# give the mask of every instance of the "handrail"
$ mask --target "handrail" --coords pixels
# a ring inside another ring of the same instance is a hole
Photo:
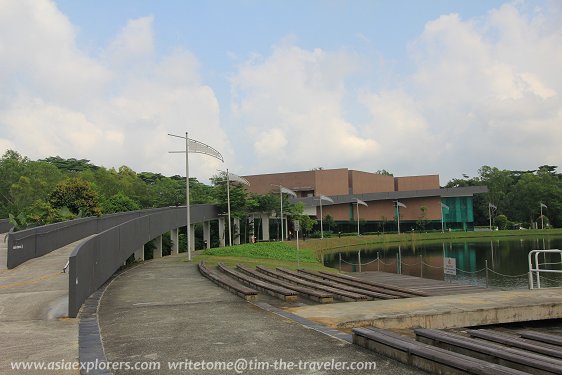
[[[533,250],[529,252],[528,257],[528,263],[529,267],[528,280],[530,290],[534,289],[533,272],[535,273],[536,279],[537,289],[541,289],[540,280],[540,272],[547,273],[562,273],[562,269],[560,270],[556,270],[540,269],[540,264],[538,258],[541,253],[545,254],[548,253],[558,253],[562,256],[562,250],[556,249],[550,249],[546,250]],[[533,255],[534,255],[536,268],[533,268]]]

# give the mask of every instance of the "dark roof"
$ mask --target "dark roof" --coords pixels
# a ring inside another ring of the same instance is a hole
[[[334,204],[354,203],[356,198],[366,202],[373,201],[393,200],[413,198],[434,197],[455,197],[472,196],[476,194],[489,192],[487,186],[471,186],[469,187],[443,188],[437,189],[419,190],[399,191],[376,193],[354,194],[331,196],[330,197],[334,202]],[[303,202],[307,206],[319,206],[320,204],[318,198],[312,197],[307,197],[305,198],[293,198],[292,202]]]

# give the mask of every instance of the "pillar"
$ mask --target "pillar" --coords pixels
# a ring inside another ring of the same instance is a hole
[[[210,249],[211,244],[210,237],[210,221],[207,221],[203,222],[203,239],[206,245],[206,249]]]
[[[233,228],[232,226],[233,232],[233,244],[238,245],[240,244],[240,219],[236,217],[234,217],[233,220]]]
[[[173,255],[178,254],[179,250],[179,231],[177,227],[176,229],[172,229],[170,232],[170,236],[172,243],[171,255]]]
[[[220,247],[224,247],[225,245],[225,220],[224,218],[220,218],[218,219],[219,225],[219,245]]]
[[[189,241],[190,241],[192,251],[193,250],[195,250],[195,227],[194,225],[190,225]]]
[[[262,240],[264,241],[268,241],[270,240],[269,227],[269,215],[265,215],[263,214],[261,215],[262,227]]]
[[[154,240],[155,244],[155,248],[153,252],[153,257],[154,259],[163,257],[162,256],[162,235],[160,235]]]
[[[285,217],[284,219],[284,223],[285,227],[284,234],[285,238],[283,239],[286,240],[289,238],[288,231],[288,217]]]
[[[144,245],[141,246],[141,247],[134,252],[134,255],[135,261],[144,261]]]

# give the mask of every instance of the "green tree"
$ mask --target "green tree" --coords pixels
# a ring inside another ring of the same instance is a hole
[[[330,214],[328,214],[324,217],[323,221],[323,225],[325,225],[326,226],[328,230],[333,230],[331,229],[335,228],[336,224],[333,218]]]
[[[59,183],[49,197],[49,203],[55,208],[61,208],[66,207],[75,215],[90,216],[94,215],[98,216],[101,215],[101,209],[99,205],[99,200],[98,195],[92,188],[91,184],[88,182],[78,178],[71,178]]]
[[[107,199],[103,200],[101,206],[104,213],[112,213],[132,211],[141,209],[140,208],[139,204],[135,201],[121,192],[120,192]]]
[[[500,230],[510,229],[512,228],[508,228],[508,223],[509,221],[506,215],[502,214],[498,215],[494,218],[495,225],[496,224]]]
[[[420,215],[417,221],[416,220],[416,225],[421,231],[425,231],[426,228],[429,222],[427,218],[427,212],[428,208],[426,206],[422,206],[421,208],[420,206]]]

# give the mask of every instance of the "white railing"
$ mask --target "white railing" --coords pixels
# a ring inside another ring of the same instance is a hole
[[[562,250],[556,249],[551,249],[547,250],[534,250],[530,251],[528,256],[529,274],[528,272],[529,289],[534,289],[534,282],[533,275],[536,279],[536,288],[539,289],[541,288],[540,279],[540,273],[562,273],[562,266],[560,270],[547,269],[540,269],[541,265],[546,265],[551,263],[539,263],[539,255],[549,253],[556,253],[560,254],[561,258],[561,263],[552,263],[555,264],[562,264]],[[534,268],[533,265],[533,254],[534,256]]]

